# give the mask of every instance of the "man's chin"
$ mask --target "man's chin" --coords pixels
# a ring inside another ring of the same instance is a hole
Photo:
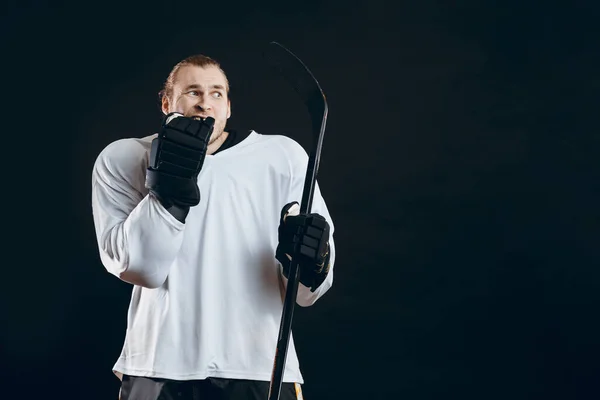
[[[209,141],[208,145],[210,145],[217,141],[225,132],[224,130],[221,130],[217,132],[213,132]]]

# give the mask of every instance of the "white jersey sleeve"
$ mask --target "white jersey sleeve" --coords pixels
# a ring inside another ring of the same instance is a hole
[[[303,307],[307,307],[312,305],[330,289],[333,283],[333,268],[335,260],[335,245],[333,236],[335,228],[331,217],[321,192],[318,182],[316,182],[311,209],[310,213],[316,213],[323,216],[330,226],[330,236],[329,240],[330,250],[330,270],[324,282],[313,292],[307,287],[300,283],[298,287],[297,304]],[[292,140],[287,140],[288,145],[286,149],[291,170],[291,182],[288,202],[296,201],[301,202],[305,181],[308,162],[308,155],[302,146],[298,143]],[[281,274],[283,284],[287,286],[287,279]]]
[[[151,144],[150,137],[142,139],[122,139],[109,144],[99,155],[94,165],[92,175],[92,208],[96,234],[101,260],[107,271],[124,281],[136,285],[149,288],[159,287],[165,280],[182,243],[184,224],[173,217],[145,187],[145,173],[148,162],[148,149]]]

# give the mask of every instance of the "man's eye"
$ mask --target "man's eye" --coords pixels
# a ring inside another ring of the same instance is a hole
[[[219,98],[223,97],[222,96],[222,93],[219,92],[215,92],[214,94],[213,92],[213,96]]]
[[[196,91],[190,91],[187,93],[193,96],[197,96],[198,94],[198,92]]]

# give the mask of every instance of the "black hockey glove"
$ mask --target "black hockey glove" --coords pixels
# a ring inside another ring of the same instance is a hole
[[[281,212],[280,224],[278,230],[278,238],[279,242],[276,251],[276,259],[282,264],[284,277],[289,278],[291,258],[299,262],[300,273],[299,278],[300,283],[314,291],[323,283],[329,271],[329,241],[330,227],[324,217],[318,214],[298,215],[292,215],[298,208],[298,202],[291,202],[284,206]]]
[[[145,186],[157,197],[166,209],[180,221],[184,222],[190,207],[197,205],[200,200],[200,193],[197,184],[197,178],[204,162],[208,143],[214,127],[214,119],[209,117],[204,120],[187,117],[177,113],[169,113],[163,120],[162,128],[157,137],[152,142],[149,164],[147,169]]]

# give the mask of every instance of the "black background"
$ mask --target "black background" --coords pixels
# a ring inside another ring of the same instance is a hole
[[[3,383],[0,398],[116,398],[119,382],[110,372],[123,342],[130,287],[107,273],[99,261],[91,214],[91,169],[98,152],[114,139],[152,134],[160,122],[157,93],[174,63],[189,55],[201,52],[219,60],[231,80],[233,113],[229,126],[289,135],[308,147],[306,111],[290,89],[270,75],[260,57],[261,47],[273,39],[287,45],[311,68],[327,95],[331,107],[318,179],[335,223],[338,254],[334,288],[312,308],[296,308],[294,332],[305,378],[305,399],[599,399],[600,212],[598,111],[600,84],[598,2],[486,1],[340,2],[311,0],[302,2],[205,3],[200,2],[104,3],[29,1],[3,6],[1,23],[3,111],[2,139],[4,231],[0,357]]]

